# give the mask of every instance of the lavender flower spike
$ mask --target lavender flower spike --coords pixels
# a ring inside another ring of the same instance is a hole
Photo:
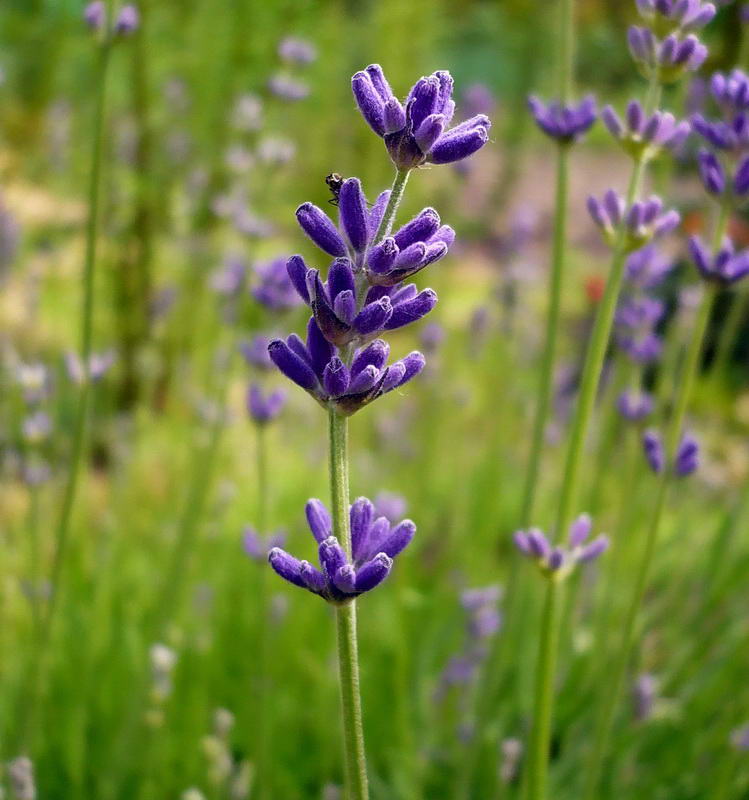
[[[425,364],[424,356],[415,351],[401,360],[386,366],[390,346],[382,340],[375,340],[367,346],[356,350],[350,368],[339,357],[337,348],[328,342],[321,332],[313,316],[309,321],[306,345],[294,333],[285,341],[278,339],[272,341],[269,346],[269,355],[280,371],[288,378],[304,389],[326,409],[333,407],[340,415],[349,416],[384,394],[402,386],[421,371]]]
[[[331,256],[349,258],[356,273],[365,268],[367,278],[372,285],[393,286],[444,257],[456,237],[452,227],[442,224],[438,214],[433,208],[426,208],[394,234],[381,242],[373,242],[390,195],[389,191],[383,192],[370,210],[358,178],[349,178],[342,183],[339,199],[339,227],[335,226],[323,210],[311,203],[305,203],[297,209],[297,219],[303,230],[318,247]]]
[[[102,29],[105,23],[106,17],[106,7],[103,0],[94,0],[85,7],[83,17],[86,24],[92,31],[98,31]]]
[[[588,542],[592,528],[592,521],[588,514],[582,514],[571,523],[568,534],[568,547],[553,547],[543,532],[535,528],[524,531],[517,531],[514,535],[515,544],[522,553],[536,562],[541,572],[551,579],[560,580],[570,574],[577,564],[584,563],[595,560],[608,548],[609,540],[607,536],[601,535]]]
[[[704,27],[716,16],[715,4],[701,0],[636,0],[638,11],[659,36],[676,31],[688,31],[697,30]]]
[[[254,298],[262,305],[272,311],[286,311],[300,305],[300,301],[286,270],[286,258],[277,258],[270,261],[253,264],[254,284],[250,290]]]
[[[359,346],[371,340],[384,331],[397,328],[421,318],[430,312],[437,302],[436,293],[429,288],[419,292],[414,284],[392,287],[377,286],[370,288],[361,303],[357,303],[357,289],[354,265],[346,258],[335,259],[330,268],[327,281],[323,284],[317,270],[308,269],[301,256],[294,256],[289,260],[287,267],[290,278],[302,298],[311,306],[314,317],[321,332],[330,343],[340,347],[354,343]]]
[[[545,104],[535,96],[528,97],[528,105],[539,128],[550,137],[563,144],[567,144],[577,141],[589,130],[596,120],[596,110],[595,99],[590,95],[582,100],[577,106],[571,105],[566,106],[556,102]]]
[[[396,98],[379,65],[372,64],[352,77],[352,90],[360,112],[375,133],[383,138],[392,161],[398,169],[409,170],[425,163],[444,164],[462,160],[479,150],[488,140],[488,133],[491,123],[485,115],[479,114],[454,127],[449,128],[456,106],[452,98],[453,80],[448,72],[440,71],[419,80],[412,88],[404,105]]]
[[[116,19],[114,28],[116,34],[123,36],[129,35],[136,31],[140,23],[140,16],[137,8],[133,4],[128,4],[122,7]]]
[[[588,198],[587,206],[592,219],[602,231],[605,240],[611,246],[615,246],[620,234],[620,226],[624,225],[624,250],[629,253],[639,249],[653,240],[661,237],[674,230],[681,221],[680,215],[674,210],[663,212],[662,201],[656,196],[651,196],[647,201],[635,201],[628,210],[623,198],[611,189],[599,200],[592,196]]]
[[[247,407],[249,415],[256,424],[261,425],[265,425],[277,418],[282,411],[286,401],[286,393],[281,390],[276,390],[265,395],[258,384],[252,383],[248,391],[247,398]]]
[[[643,448],[646,459],[652,471],[657,474],[663,471],[665,464],[665,453],[662,441],[660,436],[657,432],[650,430],[643,435]]]
[[[645,77],[650,80],[654,77],[661,83],[670,83],[679,79],[686,71],[697,71],[707,57],[707,49],[693,33],[683,38],[673,32],[661,41],[659,41],[650,29],[636,26],[631,26],[628,33],[628,41],[631,54],[637,65]]]
[[[729,286],[749,275],[749,249],[736,252],[732,241],[726,237],[719,251],[713,256],[699,237],[691,237],[689,241],[689,248],[691,257],[704,280],[725,286]]]
[[[319,547],[320,570],[306,561],[299,561],[279,547],[273,547],[268,556],[271,566],[282,578],[313,593],[334,604],[344,604],[379,585],[389,574],[395,558],[408,546],[416,531],[416,526],[409,519],[393,525],[384,517],[375,517],[374,505],[366,498],[360,497],[349,507],[352,548],[352,558],[350,562],[335,536],[330,535],[330,515],[320,500],[312,499],[307,504],[306,513],[310,529]]]
[[[697,470],[699,466],[699,445],[696,439],[687,433],[683,436],[676,454],[674,465],[674,471],[677,477],[687,477]]]
[[[689,135],[690,127],[688,122],[677,122],[674,116],[668,112],[656,111],[648,117],[639,101],[631,101],[627,108],[623,122],[609,104],[601,111],[601,117],[608,130],[626,152],[636,159],[651,160],[665,147],[675,150],[681,146]]]
[[[617,409],[624,419],[635,422],[640,422],[652,413],[654,402],[652,396],[643,392],[635,392],[625,391],[617,398]]]

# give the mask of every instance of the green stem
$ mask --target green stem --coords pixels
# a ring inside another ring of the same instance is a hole
[[[560,0],[560,52],[559,91],[560,101],[566,105],[571,99],[574,82],[575,34],[574,0]]]
[[[273,796],[272,781],[273,774],[269,766],[268,754],[271,747],[271,726],[268,699],[271,690],[269,677],[270,667],[269,660],[270,644],[269,637],[270,631],[268,619],[269,613],[267,579],[269,570],[262,566],[259,572],[257,603],[259,611],[258,620],[258,672],[257,717],[255,726],[257,787],[259,800],[264,800]],[[260,536],[264,537],[268,535],[268,472],[267,449],[267,425],[256,424],[257,484],[258,491],[257,504],[257,524]]]
[[[395,219],[396,213],[406,187],[411,170],[409,169],[397,169],[391,189],[390,196],[377,231],[372,241],[373,244],[377,244],[383,239],[389,236]]]
[[[336,621],[339,673],[347,796],[347,800],[368,800],[369,796],[360,694],[355,600],[336,607]],[[350,560],[352,556],[352,548],[349,518],[348,433],[348,422],[346,417],[339,415],[331,408],[329,417],[330,472],[333,532]]]
[[[83,375],[74,423],[70,459],[55,538],[50,577],[50,594],[46,612],[41,619],[37,639],[37,656],[30,680],[31,693],[26,723],[26,735],[33,736],[46,656],[61,588],[60,585],[68,547],[71,518],[77,491],[91,406],[90,358],[92,347],[94,285],[100,215],[100,191],[107,78],[110,58],[110,42],[106,40],[99,45],[96,72],[95,103],[93,119],[91,150],[91,167],[88,191],[88,212],[83,277],[83,299],[80,324],[80,354]]]
[[[526,800],[542,800],[547,797],[548,777],[548,762],[556,667],[561,618],[560,612],[563,604],[561,596],[561,583],[552,579],[547,579],[546,598],[542,617],[535,690],[534,724],[531,737],[529,756],[529,769],[525,793]]]
[[[560,142],[557,154],[555,217],[552,250],[552,264],[549,287],[549,305],[544,349],[542,359],[532,437],[531,453],[524,489],[520,522],[522,527],[526,527],[532,522],[539,470],[546,429],[552,402],[554,366],[558,335],[565,260],[568,210],[568,181],[569,147]]]
[[[638,613],[643,600],[656,543],[673,476],[673,464],[678,448],[687,409],[698,370],[706,334],[717,291],[715,285],[709,285],[705,292],[696,317],[680,380],[678,392],[666,439],[666,466],[661,474],[643,551],[639,562],[630,600],[626,610],[622,636],[622,642],[613,671],[609,672],[609,679],[606,684],[607,691],[597,722],[589,765],[586,771],[586,782],[582,800],[594,800],[608,748],[613,720],[632,650]],[[729,213],[728,206],[723,206],[714,236],[713,253],[719,246],[726,229]]]
[[[729,360],[734,347],[737,341],[742,323],[746,317],[749,306],[749,293],[745,289],[734,295],[720,332],[716,349],[716,354],[710,369],[711,376],[718,376],[723,372]]]

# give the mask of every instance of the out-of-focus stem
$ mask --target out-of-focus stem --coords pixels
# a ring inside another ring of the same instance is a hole
[[[360,693],[355,600],[336,607],[336,622],[343,737],[344,748],[347,800],[368,800],[369,796]],[[348,431],[348,420],[331,409],[329,413],[329,429],[331,504],[333,532],[350,560],[352,556],[352,548],[349,518]]]
[[[594,800],[607,751],[614,715],[632,650],[638,613],[646,590],[648,576],[663,515],[673,477],[673,464],[678,448],[687,409],[698,370],[706,334],[717,291],[715,285],[709,284],[705,291],[694,324],[683,368],[673,413],[666,437],[666,464],[661,474],[643,551],[638,567],[624,621],[621,647],[617,655],[614,668],[606,684],[607,693],[602,704],[593,739],[593,747],[588,768],[585,772],[586,782],[583,800]],[[714,236],[713,253],[719,248],[728,222],[729,208],[723,205]]]

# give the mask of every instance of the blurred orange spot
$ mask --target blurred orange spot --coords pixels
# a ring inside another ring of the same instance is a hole
[[[594,275],[596,276],[589,276],[585,282],[585,292],[588,299],[592,304],[597,304],[602,299],[605,288],[605,282],[602,276]]]

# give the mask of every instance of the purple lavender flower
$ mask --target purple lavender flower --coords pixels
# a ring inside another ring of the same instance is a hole
[[[626,264],[626,275],[628,282],[638,289],[644,290],[653,288],[662,282],[665,277],[674,267],[673,261],[662,257],[657,248],[651,244],[632,253],[628,258]]]
[[[691,435],[685,434],[679,444],[674,461],[674,474],[678,477],[686,477],[696,471],[699,465],[699,444]],[[661,437],[657,432],[650,430],[645,433],[643,439],[643,446],[646,459],[652,471],[657,474],[661,473],[666,465],[666,454]]]
[[[293,102],[305,99],[309,96],[310,91],[308,86],[300,81],[281,74],[277,74],[268,79],[268,88],[271,93],[280,99]]]
[[[307,40],[293,36],[287,36],[281,40],[278,46],[278,55],[282,60],[292,64],[305,65],[312,63],[317,59],[317,51],[314,45]]]
[[[706,143],[717,150],[733,152],[740,152],[749,146],[749,117],[746,112],[741,112],[727,121],[720,120],[716,121],[707,119],[699,113],[693,115],[691,121],[694,131],[702,137]]]
[[[270,261],[253,264],[253,272],[256,282],[251,291],[254,298],[263,306],[274,311],[286,311],[301,304],[287,271],[285,258],[277,258]]]
[[[286,393],[281,390],[277,390],[264,394],[261,388],[258,384],[254,383],[250,385],[247,396],[247,407],[249,415],[256,424],[261,425],[265,425],[277,418],[283,410],[286,400]]]
[[[633,687],[632,694],[633,708],[635,719],[641,722],[646,720],[652,716],[653,710],[658,692],[658,686],[657,681],[653,675],[648,673],[644,673],[639,676],[635,682]]]
[[[313,317],[308,324],[306,346],[298,336],[291,334],[285,342],[279,339],[273,340],[269,346],[270,357],[283,374],[305,390],[325,408],[332,406],[340,414],[349,416],[384,394],[405,384],[423,369],[425,363],[423,355],[415,351],[401,360],[386,366],[390,345],[379,339],[356,351],[350,366],[346,365],[339,356],[337,348],[330,344],[322,334]]]
[[[311,308],[320,331],[331,344],[341,347],[354,343],[359,346],[374,338],[384,331],[397,329],[424,317],[433,309],[437,301],[436,293],[429,288],[419,292],[413,283],[402,286],[372,286],[367,292],[361,305],[357,303],[357,289],[354,265],[346,258],[338,258],[333,261],[328,272],[328,280],[323,284],[318,270],[308,268],[301,256],[294,256],[288,261],[287,268],[290,279],[300,296]]]
[[[645,201],[636,201],[627,210],[625,200],[613,190],[608,190],[600,201],[591,195],[588,199],[587,207],[593,221],[602,231],[605,241],[612,246],[616,245],[619,235],[620,226],[623,225],[625,234],[624,247],[626,252],[632,252],[673,231],[679,224],[681,220],[679,213],[674,210],[663,212],[663,205],[661,199],[654,195]]]
[[[656,334],[652,332],[647,332],[640,334],[622,334],[617,337],[617,343],[622,350],[628,355],[630,359],[636,363],[645,365],[655,362],[660,358],[663,348],[663,344],[661,338]]]
[[[717,195],[722,195],[726,187],[726,177],[722,166],[714,153],[701,148],[698,154],[698,166],[700,178],[706,191],[710,194]]]
[[[85,7],[83,17],[86,24],[91,30],[96,31],[101,30],[105,22],[106,16],[106,7],[103,0],[97,0],[91,2]]]
[[[437,352],[446,336],[443,326],[436,322],[432,322],[424,325],[421,331],[420,340],[422,348],[428,356]]]
[[[528,105],[539,128],[550,137],[561,143],[567,144],[578,140],[591,128],[597,117],[595,99],[590,94],[577,105],[563,105],[554,101],[545,104],[535,96],[529,96]]]
[[[237,296],[244,288],[247,270],[247,264],[242,258],[235,255],[227,257],[222,265],[214,271],[210,278],[210,287],[219,294],[228,297]]]
[[[588,514],[582,514],[571,523],[568,533],[568,547],[554,547],[539,528],[517,531],[514,535],[515,545],[523,554],[535,561],[544,574],[559,579],[567,576],[577,564],[595,560],[608,548],[609,538],[603,534],[588,542],[592,528],[592,522]]]
[[[352,562],[348,559],[345,552],[332,532],[332,522],[329,512],[320,500],[312,499],[306,504],[306,514],[309,527],[319,546],[319,560],[322,570],[317,569],[307,561],[300,561],[278,547],[271,549],[268,559],[272,567],[282,578],[323,598],[329,602],[338,604],[345,603],[374,588],[386,578],[391,570],[394,558],[406,548],[415,534],[416,526],[411,520],[404,520],[394,526],[384,517],[375,517],[374,505],[366,498],[361,496],[350,507],[350,520],[352,551]]]
[[[113,350],[109,350],[101,353],[92,353],[89,360],[89,371],[91,379],[94,382],[101,380],[114,363],[116,358]],[[68,351],[65,355],[65,364],[67,373],[71,380],[78,384],[82,384],[85,378],[84,366],[79,356],[72,351]]]
[[[668,112],[656,111],[648,117],[639,101],[631,101],[627,107],[624,123],[609,104],[601,111],[601,117],[608,130],[626,152],[636,159],[652,159],[664,146],[676,151],[685,142],[690,132],[689,122],[676,122],[674,115]]]
[[[123,36],[131,34],[137,30],[140,22],[140,18],[138,10],[133,4],[127,4],[121,8],[115,22],[115,33]]]
[[[742,22],[746,24],[749,23],[749,4],[745,3],[741,5],[740,14],[740,18]]]
[[[734,284],[749,274],[749,249],[736,252],[733,243],[730,238],[726,237],[720,250],[713,256],[700,238],[696,237],[690,237],[689,244],[690,255],[704,280],[727,286]]]
[[[52,430],[52,421],[48,414],[43,411],[39,410],[24,418],[21,426],[23,437],[28,444],[38,444],[47,439]]]
[[[654,402],[652,396],[644,392],[625,391],[620,394],[617,400],[617,408],[620,414],[627,420],[637,422],[641,421],[651,414],[654,406]]]
[[[461,109],[467,117],[473,117],[480,114],[489,115],[495,110],[497,104],[494,94],[490,88],[485,84],[478,82],[466,87],[462,94],[462,98]]]
[[[500,587],[495,584],[483,588],[463,590],[460,599],[463,608],[468,614],[467,627],[469,638],[475,641],[480,641],[492,637],[500,630],[502,618],[497,606],[502,594]]]
[[[699,445],[695,438],[688,434],[685,434],[682,439],[678,448],[674,465],[674,472],[679,477],[687,477],[697,470],[699,466]]]
[[[455,238],[454,229],[442,223],[438,214],[433,208],[426,208],[394,234],[376,243],[374,239],[390,195],[389,191],[381,193],[371,209],[367,208],[367,201],[358,178],[349,178],[343,182],[339,197],[339,224],[338,229],[323,210],[311,203],[305,203],[296,210],[297,219],[304,232],[320,249],[334,257],[348,257],[358,271],[364,266],[366,276],[372,285],[393,286],[444,257]]]
[[[266,562],[269,552],[274,548],[284,546],[286,539],[286,534],[282,531],[278,531],[266,539],[262,537],[252,526],[248,525],[243,528],[242,535],[242,546],[245,553],[252,559],[259,562]]]
[[[407,508],[407,501],[403,496],[391,492],[381,491],[375,498],[374,503],[376,514],[384,517],[391,521],[401,518],[405,515]]]
[[[240,130],[247,133],[253,132],[258,130],[262,127],[263,119],[263,108],[261,99],[253,94],[246,93],[242,95],[237,99],[235,107],[233,111],[232,120],[235,127]]]
[[[663,471],[665,464],[665,453],[662,441],[660,436],[656,431],[648,430],[643,436],[643,448],[646,459],[652,471],[657,474]]]
[[[730,739],[731,744],[737,751],[744,752],[749,751],[749,724],[745,724],[731,732]]]
[[[273,364],[268,353],[268,347],[271,341],[268,336],[257,335],[253,339],[244,341],[239,344],[239,348],[241,353],[249,365],[262,370],[268,370],[273,369]]]
[[[696,71],[703,63],[707,56],[707,49],[693,33],[683,37],[673,32],[660,41],[649,28],[631,26],[628,33],[629,49],[634,60],[647,79],[651,79],[654,75],[661,83],[668,83],[678,80],[687,71]]]
[[[711,77],[709,85],[710,91],[715,101],[728,119],[741,112],[749,110],[749,76],[743,71],[737,68],[726,74],[719,72],[714,73]]]
[[[636,5],[640,14],[659,34],[677,30],[685,31],[703,28],[713,19],[716,13],[715,4],[699,0],[636,0]]]
[[[390,157],[398,169],[408,170],[427,162],[437,164],[453,163],[472,155],[488,141],[488,133],[491,123],[485,115],[479,114],[451,129],[449,127],[456,106],[452,98],[453,80],[448,71],[440,71],[420,79],[412,88],[403,106],[394,95],[379,64],[372,64],[352,77],[353,94],[364,118],[376,134],[384,138]]]

